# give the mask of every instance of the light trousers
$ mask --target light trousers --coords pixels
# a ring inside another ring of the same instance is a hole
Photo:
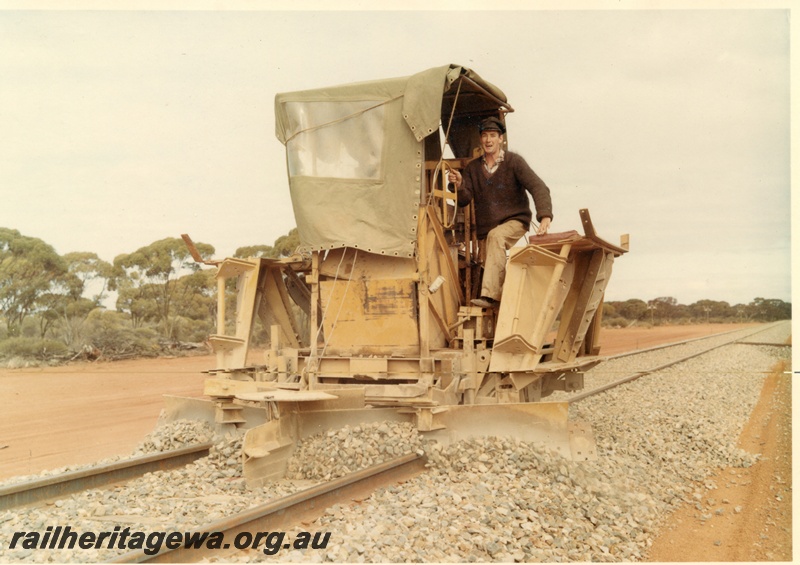
[[[488,234],[484,243],[485,260],[481,291],[481,296],[499,300],[501,296],[505,277],[507,256],[506,252],[522,237],[528,232],[522,221],[511,220],[493,228]]]

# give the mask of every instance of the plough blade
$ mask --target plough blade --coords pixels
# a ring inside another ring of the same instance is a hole
[[[444,410],[434,414],[434,421],[440,429],[427,433],[426,437],[448,444],[461,440],[482,437],[498,437],[515,439],[540,445],[556,452],[563,457],[575,461],[592,460],[596,458],[596,450],[591,428],[587,425],[577,422],[568,422],[568,404],[564,402],[469,405],[449,406]]]
[[[483,437],[511,438],[540,445],[568,459],[578,461],[596,459],[596,450],[590,427],[579,422],[567,422],[568,404],[562,402],[538,403],[447,406],[434,411],[429,431],[420,430],[425,439],[434,440],[447,445],[462,440]],[[408,409],[384,408],[365,408],[362,409],[306,411],[288,413],[277,419],[248,430],[244,438],[243,453],[244,476],[249,486],[260,486],[270,481],[283,478],[297,441],[315,434],[361,424],[386,421],[404,421],[419,425],[420,414]]]
[[[354,409],[289,412],[278,419],[270,421],[248,430],[245,435],[243,446],[243,475],[248,485],[252,487],[261,486],[270,481],[283,478],[297,442],[309,436],[360,424],[389,421],[412,421],[411,416],[399,413],[396,409],[389,408],[375,409]]]

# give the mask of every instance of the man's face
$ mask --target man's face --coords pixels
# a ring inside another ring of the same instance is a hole
[[[503,136],[499,131],[493,130],[486,130],[481,133],[481,141],[483,150],[486,155],[498,155],[503,143]]]

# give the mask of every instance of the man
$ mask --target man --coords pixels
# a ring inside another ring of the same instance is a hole
[[[495,307],[500,299],[505,275],[506,253],[529,229],[532,216],[527,194],[532,195],[536,209],[536,217],[539,224],[537,235],[547,234],[553,215],[549,188],[528,165],[520,155],[503,149],[505,126],[499,118],[487,118],[480,123],[480,132],[483,157],[470,162],[461,173],[455,170],[450,173],[449,180],[458,189],[458,206],[465,206],[471,201],[475,202],[477,238],[484,240],[485,260],[480,298],[471,300],[473,304],[484,308]]]

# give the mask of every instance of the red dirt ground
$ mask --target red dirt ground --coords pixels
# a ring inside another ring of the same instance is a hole
[[[0,423],[0,479],[18,475],[35,474],[45,469],[58,468],[66,465],[91,463],[106,457],[129,454],[155,425],[163,404],[162,395],[202,396],[204,376],[201,371],[214,366],[213,356],[204,356],[167,359],[148,359],[112,362],[78,363],[67,366],[38,369],[0,369],[0,388],[4,402]]]
[[[649,560],[656,562],[719,562],[792,561],[792,516],[791,375],[785,372],[789,364],[779,363],[765,382],[758,402],[739,440],[739,447],[751,453],[761,453],[761,459],[749,468],[723,468],[709,479],[718,487],[713,489],[699,488],[703,496],[700,511],[696,506],[686,504],[671,515],[651,548]]]

